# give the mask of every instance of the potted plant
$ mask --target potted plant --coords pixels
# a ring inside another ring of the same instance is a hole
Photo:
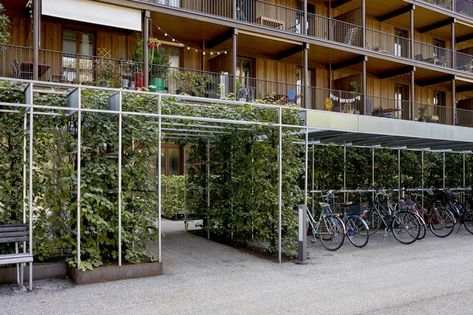
[[[427,104],[422,104],[418,109],[418,121],[426,122],[428,118],[427,116],[428,108],[429,110],[429,105]]]
[[[150,51],[149,57],[150,71],[150,91],[156,92],[165,90],[165,81],[170,64],[169,57],[166,53],[159,48],[161,44],[159,40],[155,38],[150,38],[147,44]]]

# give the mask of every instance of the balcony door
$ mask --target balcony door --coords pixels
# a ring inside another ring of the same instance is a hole
[[[434,91],[434,96],[433,100],[434,110],[435,115],[438,116],[439,120],[440,123],[445,124],[446,122],[446,96],[445,92],[441,91]]]
[[[399,29],[395,29],[395,36],[396,36],[394,40],[394,50],[395,56],[402,57],[408,57],[408,39],[407,41],[408,36],[408,32],[404,30]]]
[[[390,115],[395,118],[397,118],[408,119],[409,115],[409,90],[408,86],[399,84],[398,83],[395,87],[395,94],[394,92],[395,100],[395,111],[391,114]]]
[[[298,68],[296,74],[296,96],[295,103],[300,107],[305,107],[304,101],[304,97],[308,97],[308,104],[310,104],[310,109],[313,105],[312,100],[312,95],[313,91],[310,87],[307,95],[304,95],[303,69],[302,68]],[[312,70],[308,69],[308,87],[312,86]],[[288,97],[291,93],[288,92]],[[292,102],[290,99],[288,100]]]
[[[445,49],[446,45],[444,40],[434,39],[433,38],[434,54],[434,62],[437,64],[445,65],[446,63],[446,56]]]
[[[304,14],[303,11],[304,10],[303,1],[299,0],[297,3],[296,19],[295,24],[295,29],[296,33],[301,34],[303,33],[303,29],[302,27]],[[314,14],[316,14],[316,7],[314,4],[308,3],[307,6],[308,15],[306,29],[307,27],[307,32],[309,35],[313,35],[312,29],[314,29],[315,19]]]
[[[239,57],[237,60],[236,77],[237,75],[237,99],[241,101],[253,101],[256,96],[256,91],[257,85],[254,79],[255,67],[255,63],[253,59],[249,58]],[[261,83],[259,89],[264,91],[265,85]]]
[[[94,66],[93,57],[95,50],[95,35],[92,33],[65,29],[63,32],[63,41],[62,70],[62,79],[71,82],[79,83],[86,82],[92,82],[96,79],[93,74]]]

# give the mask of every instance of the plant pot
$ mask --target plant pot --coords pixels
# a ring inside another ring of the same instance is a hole
[[[155,92],[161,92],[165,91],[165,83],[164,79],[158,78],[151,78],[150,81],[150,88],[149,86],[150,91]]]
[[[129,79],[123,79],[121,80],[122,88],[128,88],[129,84]]]
[[[135,88],[139,89],[143,88],[143,73],[138,72],[136,73],[135,74]]]

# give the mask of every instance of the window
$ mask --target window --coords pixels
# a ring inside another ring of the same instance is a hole
[[[409,103],[407,100],[409,99],[408,88],[407,86],[403,85],[396,85],[395,88],[395,108],[399,110],[393,115],[397,118],[401,118],[408,119],[409,115]]]
[[[311,35],[315,34],[310,30],[314,29],[315,19],[316,7],[314,4],[308,3],[307,6],[308,15],[307,20],[307,33]],[[296,14],[295,29],[296,33],[302,34],[302,23],[304,16],[303,9],[303,2],[299,0],[297,3],[297,10]]]
[[[434,110],[435,115],[439,117],[439,121],[442,123],[446,123],[446,96],[445,92],[441,91],[434,91],[434,96],[433,100]]]
[[[394,42],[394,52],[395,56],[403,57],[407,57],[408,55],[408,46],[407,44],[408,32],[404,30],[396,29],[395,30],[395,37],[396,35]]]
[[[237,77],[237,88],[238,90],[237,95],[237,99],[241,101],[253,101],[255,98],[255,82],[252,82],[252,78],[254,75],[254,61],[249,58],[238,58],[237,63],[236,75]]]
[[[93,75],[93,57],[95,45],[95,37],[93,33],[82,32],[70,30],[63,30],[63,52],[62,61],[63,71],[62,75],[65,80],[72,82],[91,82],[94,80]]]
[[[303,102],[302,97],[304,94],[303,72],[303,68],[297,68],[296,75],[296,98],[295,102],[299,107],[304,106]],[[304,96],[308,98],[308,104],[311,104],[310,106],[312,106],[312,99],[311,89],[309,89],[309,94]],[[309,69],[308,76],[308,86],[312,86],[311,85],[312,70]],[[293,102],[290,100],[289,98],[289,102]]]
[[[433,39],[433,45],[435,46],[434,51],[434,57],[440,59],[445,58],[445,41],[437,39]]]

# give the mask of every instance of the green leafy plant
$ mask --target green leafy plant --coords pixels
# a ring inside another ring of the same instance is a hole
[[[0,4],[0,46],[7,45],[10,41],[10,31],[11,25],[10,20],[4,8],[3,4]]]
[[[204,97],[208,96],[209,86],[212,82],[212,78],[209,74],[196,72],[192,71],[178,71],[173,73],[173,77],[175,80],[177,87],[177,93],[187,94],[193,96]]]

